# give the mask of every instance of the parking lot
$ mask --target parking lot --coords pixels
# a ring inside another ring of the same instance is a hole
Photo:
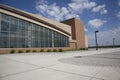
[[[52,52],[46,53],[48,52],[38,53],[29,53],[5,54],[1,54],[0,57],[0,80],[120,80],[120,48],[116,48],[114,49],[101,49],[97,51],[93,49],[94,50],[82,51],[77,51],[59,52]]]

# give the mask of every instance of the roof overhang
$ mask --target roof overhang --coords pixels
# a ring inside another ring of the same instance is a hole
[[[61,31],[66,34],[70,36],[71,35],[71,31],[67,32],[68,31],[64,30],[64,28],[60,28],[59,26],[60,25],[63,26],[63,24],[65,28],[65,25],[66,27],[70,27],[71,26],[61,23],[57,22],[55,22],[59,24],[58,26],[54,24],[55,23],[52,23],[56,21],[50,22],[50,19],[43,18],[45,19],[42,18],[44,17],[39,17],[34,14],[29,13],[21,10],[19,10],[15,8],[10,7],[5,5],[0,4],[0,8],[6,10],[10,12],[12,12],[19,15],[26,17],[39,22],[47,25],[52,27],[53,28],[54,28]],[[51,21],[52,21],[52,20],[51,19]],[[48,21],[48,22],[47,23],[47,21]]]

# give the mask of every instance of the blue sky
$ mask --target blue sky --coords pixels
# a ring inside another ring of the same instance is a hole
[[[113,43],[113,38],[115,38],[115,43],[116,45],[120,45],[120,0],[0,0],[0,3],[4,4],[20,9],[37,15],[44,16],[44,17],[58,21],[63,21],[70,18],[74,17],[78,18],[84,22],[85,30],[85,32],[87,36],[89,45],[95,45],[94,35],[94,31],[97,30],[99,30],[98,37],[98,44],[101,45],[112,45]]]

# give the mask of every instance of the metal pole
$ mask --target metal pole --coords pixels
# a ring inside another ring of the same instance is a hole
[[[96,50],[98,50],[98,45],[97,38],[97,34],[96,33],[100,31],[95,31],[95,36],[96,46]]]
[[[52,31],[52,48],[54,48],[54,33]]]
[[[115,42],[114,44],[115,38],[113,38],[113,48],[115,44]]]

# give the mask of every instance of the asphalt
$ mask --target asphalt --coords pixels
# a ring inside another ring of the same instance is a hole
[[[76,51],[60,52],[62,53],[57,52],[53,52],[47,53],[48,52],[42,53],[27,53],[9,54],[1,54],[0,57],[0,80],[120,80],[120,48],[115,48],[113,49],[101,49],[97,51],[93,49],[94,50],[82,51]]]
[[[118,68],[116,67],[120,68],[120,51],[116,52],[107,54],[109,53],[101,54],[99,54],[87,56],[75,56],[68,58],[62,58],[58,60],[62,62],[64,63],[73,64],[78,66],[87,65],[85,66],[90,66],[105,67],[114,67]]]

